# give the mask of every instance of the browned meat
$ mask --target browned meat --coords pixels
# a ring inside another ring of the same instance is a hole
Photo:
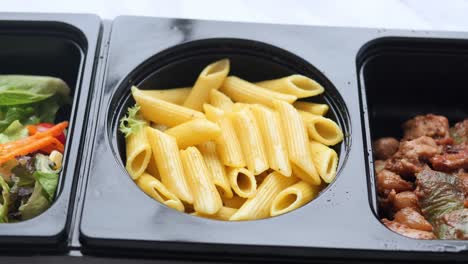
[[[420,211],[419,206],[418,198],[416,194],[414,192],[410,191],[405,191],[399,193],[395,195],[394,199],[393,204],[394,211],[398,211],[403,209],[406,208],[411,208],[417,211]]]
[[[389,220],[384,218],[381,222],[391,230],[395,232],[404,236],[416,239],[436,239],[435,235],[431,232],[414,229],[411,228],[403,224],[393,221],[389,221]]]
[[[382,170],[381,172],[377,174],[377,189],[379,194],[385,196],[386,196],[393,190],[394,190],[398,193],[399,192],[412,190],[413,186],[412,183],[408,182],[404,180],[397,174],[388,170]]]
[[[403,140],[410,140],[415,139],[422,136],[426,136],[431,137],[434,139],[443,139],[449,137],[449,123],[447,117],[431,114],[421,116],[417,116],[414,118],[409,120],[403,124],[404,136]]]
[[[409,141],[405,141],[400,144],[399,149],[395,155],[386,163],[385,169],[392,171],[400,175],[405,176],[413,176],[422,170],[424,166],[424,161],[425,161],[437,154],[440,153],[440,147],[436,144],[435,140],[427,136],[423,136]]]
[[[399,141],[396,139],[392,137],[385,137],[377,140],[373,142],[373,152],[377,159],[385,160],[390,158],[397,152],[399,145]]]
[[[385,167],[386,161],[380,160],[376,160],[374,163],[375,172],[378,173],[384,169]]]
[[[442,154],[434,156],[431,160],[432,165],[435,170],[444,171],[452,171],[460,169],[468,169],[468,144],[463,144],[459,145],[450,145],[445,147],[445,151]]]
[[[405,225],[411,228],[420,230],[425,231],[432,231],[433,229],[431,224],[417,211],[412,208],[408,207],[407,207],[400,210],[396,213],[394,217],[394,221]]]
[[[386,197],[385,197],[378,195],[378,197],[379,211],[381,215],[387,216],[392,218],[393,216],[393,206],[396,194],[396,192],[393,188],[388,194]]]
[[[457,144],[468,143],[468,119],[465,119],[465,120],[458,123],[453,126],[455,127],[450,128],[450,134],[453,139],[455,144]]]

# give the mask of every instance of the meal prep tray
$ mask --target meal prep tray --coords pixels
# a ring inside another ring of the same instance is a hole
[[[43,253],[43,244],[51,244],[50,249],[61,251],[61,255],[110,256],[220,260],[259,260],[296,261],[356,259],[468,260],[468,243],[461,241],[423,241],[406,238],[391,231],[381,224],[378,218],[370,141],[382,135],[397,135],[401,121],[416,114],[433,112],[447,115],[452,120],[468,117],[467,97],[468,43],[468,33],[432,32],[299,26],[135,17],[118,17],[111,23],[103,23],[93,16],[0,14],[0,29],[8,28],[5,32],[41,35],[41,31],[23,30],[15,25],[55,25],[50,30],[59,30],[63,24],[66,32],[82,31],[81,63],[75,79],[70,69],[55,73],[68,80],[78,80],[80,97],[75,90],[71,132],[67,146],[67,168],[62,174],[61,192],[52,208],[38,218],[20,224],[0,225],[0,240],[1,244],[27,242],[29,247]],[[202,65],[224,56],[231,59],[234,73],[252,81],[277,77],[295,72],[311,76],[325,86],[326,94],[316,100],[331,104],[331,118],[335,119],[345,133],[345,139],[338,150],[340,157],[339,171],[336,180],[312,202],[288,214],[264,220],[241,222],[223,222],[195,217],[177,212],[158,203],[141,192],[127,174],[122,162],[123,142],[117,131],[117,121],[130,104],[129,89],[134,84],[144,89],[183,86],[194,81]],[[38,222],[49,215],[56,220]],[[4,31],[0,30],[0,39],[4,38]],[[96,49],[99,38],[101,51]],[[12,254],[8,247],[4,254]],[[20,51],[13,56],[22,56]],[[44,230],[53,230],[44,235]]]

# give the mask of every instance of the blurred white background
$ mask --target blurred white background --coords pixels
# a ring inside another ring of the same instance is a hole
[[[94,13],[106,19],[111,19],[119,15],[131,15],[203,19],[214,20],[239,21],[292,24],[340,26],[396,28],[422,30],[426,29],[433,30],[468,31],[468,0],[229,0],[87,0],[0,0],[0,12],[56,12],[79,13]]]

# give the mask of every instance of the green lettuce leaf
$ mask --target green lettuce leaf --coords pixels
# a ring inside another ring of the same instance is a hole
[[[441,217],[439,217],[435,224],[435,233],[439,239],[451,239],[464,240],[468,239],[468,209],[464,208],[463,209],[459,209],[446,214]]]
[[[7,223],[8,221],[8,209],[10,205],[9,196],[10,190],[8,185],[5,181],[1,175],[0,176],[0,188],[2,196],[0,198],[0,223]]]
[[[40,183],[45,194],[45,195],[49,202],[52,202],[57,188],[58,182],[58,170],[53,170],[51,167],[51,163],[48,157],[44,155],[40,154],[35,154],[35,164],[36,170],[34,173],[34,177],[36,181]]]
[[[18,120],[14,120],[1,134],[0,132],[0,144],[18,140],[23,138],[28,137],[28,131]]]
[[[137,105],[132,106],[134,107],[129,107],[127,111],[127,115],[122,118],[121,117],[119,130],[127,137],[133,133],[137,132],[140,128],[141,129],[148,124],[139,113],[140,107]]]
[[[60,94],[67,97],[70,93],[70,89],[64,81],[58,78],[43,76],[13,75],[0,75],[0,105],[4,106],[15,105],[30,104],[44,100],[56,94]]]
[[[41,184],[37,181],[35,184],[33,193],[32,194],[26,203],[21,205],[19,208],[19,210],[21,213],[22,220],[27,220],[32,218],[40,214],[49,208],[50,204],[49,200],[45,197],[43,189]]]

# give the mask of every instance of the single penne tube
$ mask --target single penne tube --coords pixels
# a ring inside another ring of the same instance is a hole
[[[310,139],[319,142],[328,146],[335,145],[342,141],[344,136],[342,131],[338,125],[332,120],[321,116],[311,114],[307,112],[303,111],[299,111],[306,127]]]
[[[171,208],[175,209],[179,211],[184,212],[184,206],[180,199],[166,188],[159,180],[152,176],[147,173],[144,173],[135,181],[141,190],[154,199],[162,203]]]
[[[212,215],[207,215],[196,212],[192,213],[192,215],[196,216],[203,217],[211,219],[228,221],[230,218],[237,210],[236,208],[225,207],[221,207],[221,209],[216,213]]]
[[[256,120],[250,109],[247,108],[232,114],[230,116],[232,119],[236,133],[240,141],[241,148],[248,168],[255,176],[267,170],[269,167],[264,145],[260,130]]]
[[[227,96],[221,92],[217,90],[214,89],[210,91],[210,93],[209,100],[210,104],[216,107],[228,112],[231,111],[233,104],[234,104],[232,100]]]
[[[328,112],[329,108],[330,107],[326,104],[313,103],[309,102],[300,101],[296,101],[293,105],[296,109],[311,113],[311,114],[323,116]]]
[[[255,177],[252,172],[244,168],[227,168],[227,175],[230,182],[231,187],[238,196],[245,198],[249,198],[255,195],[257,187]]]
[[[208,141],[198,145],[198,149],[199,149],[203,157],[211,176],[212,180],[218,191],[222,197],[231,198],[233,197],[233,193],[230,185],[229,180],[226,174],[225,167],[221,161],[216,149],[216,143],[212,141]]]
[[[189,108],[174,104],[157,98],[146,96],[137,87],[133,86],[132,89],[132,95],[136,102],[140,107],[140,111],[145,119],[158,124],[165,125],[170,127],[175,126],[188,121],[199,118],[204,118],[204,114]]]
[[[193,203],[194,199],[187,180],[184,171],[179,153],[179,150],[175,138],[160,131],[149,127],[148,126],[145,130],[152,149],[154,159],[161,178],[162,183],[181,200],[189,204]]]
[[[195,211],[202,214],[212,215],[218,212],[222,206],[222,200],[212,180],[207,167],[199,150],[195,147],[189,147],[185,150],[181,150],[180,154],[183,166],[188,179],[189,179],[190,187],[194,197],[194,201],[193,203]]]
[[[318,95],[324,92],[324,88],[318,83],[312,79],[308,77],[299,74],[295,74],[289,76],[277,79],[264,81],[256,83],[255,84],[261,87],[269,89],[273,91],[280,92],[286,94],[290,94],[295,96],[299,98],[309,97]]]
[[[126,137],[126,168],[132,179],[136,179],[142,175],[145,171],[151,158],[151,147],[146,135],[144,128],[142,128]]]
[[[283,190],[277,194],[274,198],[270,207],[270,215],[275,216],[283,214],[289,212],[298,208],[304,205],[309,202],[317,196],[320,191],[320,186],[313,186],[303,181],[301,181]]]
[[[270,168],[280,173],[285,176],[291,176],[292,173],[284,133],[280,123],[278,114],[274,111],[266,107],[259,105],[252,105],[251,110],[254,115],[260,130],[263,140]]]
[[[204,104],[203,107],[205,114],[207,119],[213,122],[215,122],[221,118],[222,118],[225,112],[223,110],[213,106],[213,105],[208,104]]]
[[[249,82],[239,78],[235,76],[228,76],[219,90],[237,102],[252,103],[257,103],[265,105],[273,108],[273,100],[281,100],[290,103],[292,103],[297,100],[296,96],[281,93],[272,91],[261,87]]]
[[[184,149],[190,146],[194,146],[201,143],[206,141],[213,140],[220,136],[221,132],[220,128],[217,124],[212,122],[205,119],[195,119],[171,128],[165,131],[165,133],[172,136],[176,139],[178,147],[181,149]]]
[[[223,205],[223,206],[237,209],[241,207],[243,203],[248,199],[237,195],[233,195],[233,197],[232,198],[228,198],[222,197]]]
[[[151,97],[166,101],[174,104],[181,105],[182,105],[188,96],[191,91],[192,87],[183,87],[181,88],[164,89],[152,90],[139,90],[146,96]]]
[[[217,123],[221,130],[221,135],[215,140],[217,148],[217,151],[220,156],[221,160],[225,166],[236,167],[245,167],[246,163],[243,155],[239,140],[237,136],[232,122],[229,117],[225,115],[223,110],[214,107],[208,104],[205,104],[204,107],[206,115],[209,120]]]
[[[320,176],[324,182],[328,183],[332,182],[335,178],[337,170],[338,160],[338,156],[336,152],[332,149],[325,145],[314,141],[310,141],[310,147],[312,154],[312,159],[317,170]]]
[[[203,69],[195,83],[190,93],[185,101],[183,105],[201,112],[203,104],[208,102],[209,100],[210,91],[218,89],[221,86],[227,75],[229,73],[230,63],[228,59],[223,59],[210,64]]]
[[[276,195],[282,190],[293,184],[297,181],[295,177],[286,177],[276,172],[271,172],[265,179],[259,187],[255,195],[247,200],[230,218],[231,221],[248,220],[252,220],[266,218],[270,216],[270,208],[273,200]]]
[[[305,127],[301,117],[297,110],[291,105],[282,101],[277,101],[274,102],[275,108],[279,115],[283,130],[285,133],[289,157],[292,164],[292,169],[293,173],[299,169],[302,173],[296,173],[301,179],[313,185],[319,185],[321,182],[320,178],[312,161],[312,158],[310,150],[309,141]]]

